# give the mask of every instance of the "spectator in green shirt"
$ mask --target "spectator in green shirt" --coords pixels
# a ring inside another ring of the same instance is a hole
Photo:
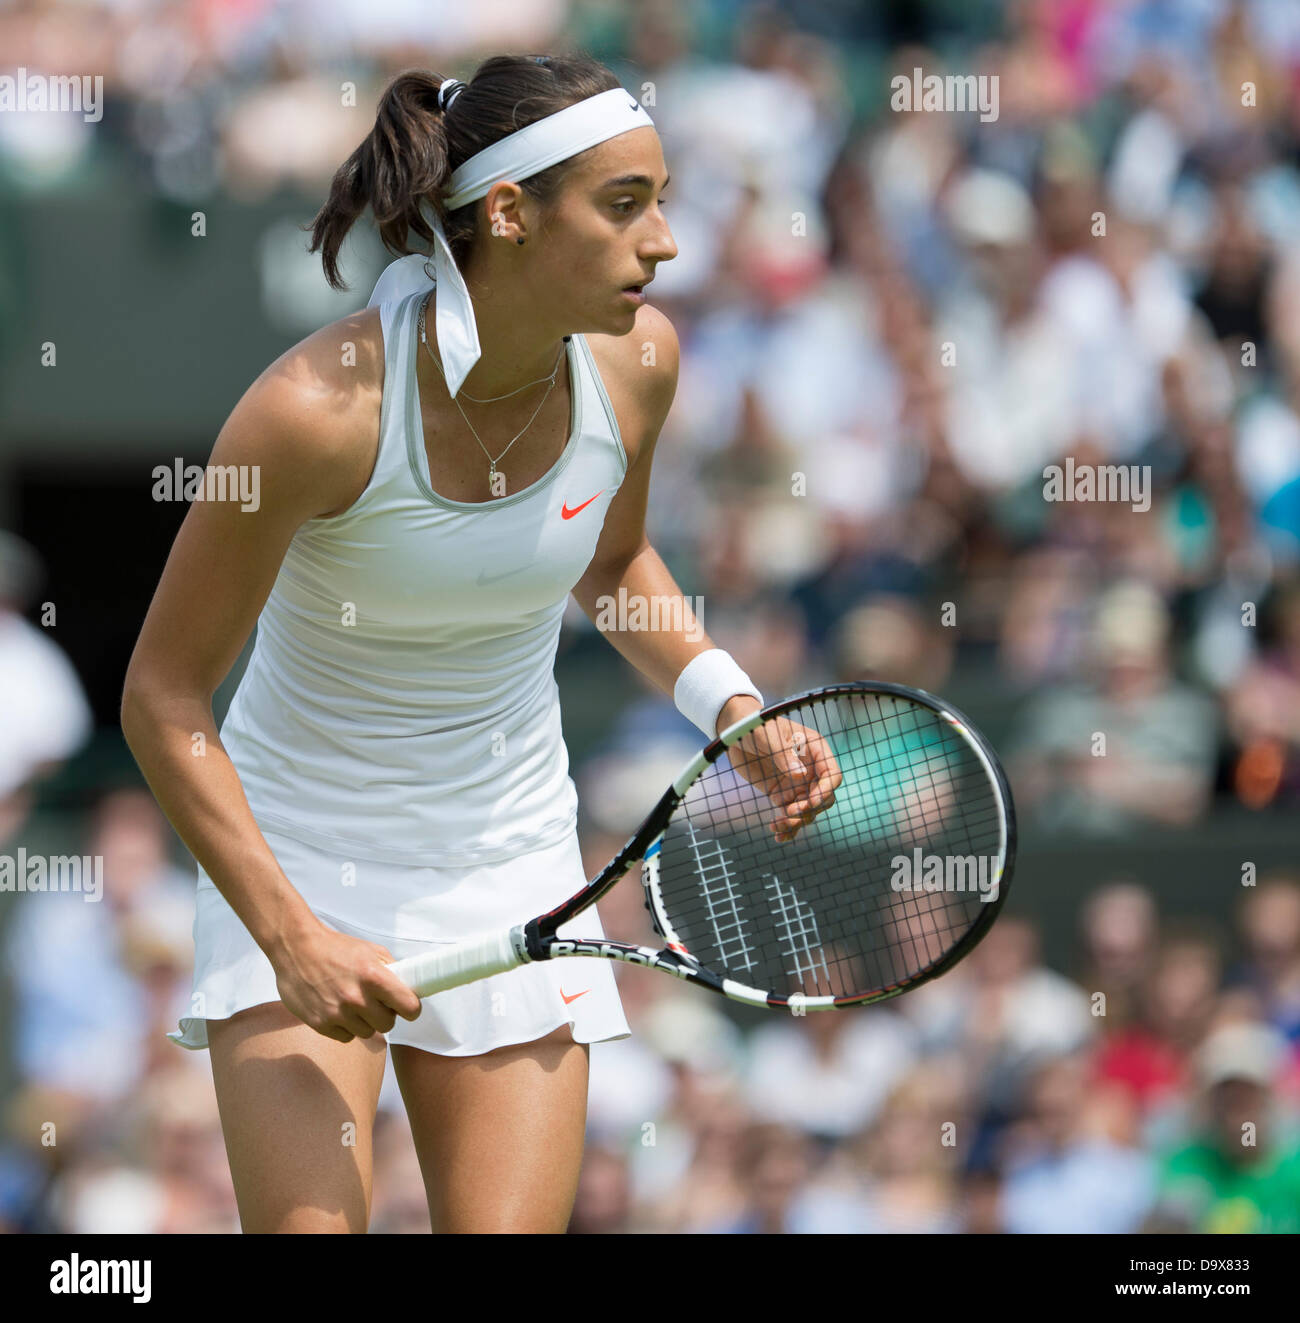
[[[1186,1145],[1168,1154],[1163,1162],[1157,1218],[1162,1226],[1179,1225],[1189,1231],[1220,1233],[1300,1233],[1300,1143],[1294,1133],[1284,1133],[1276,1120],[1271,1088],[1286,1058],[1286,1041],[1268,1026],[1250,1023],[1228,1024],[1209,1034],[1197,1057],[1197,1070],[1209,1124]]]

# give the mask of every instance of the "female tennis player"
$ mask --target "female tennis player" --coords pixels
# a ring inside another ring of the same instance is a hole
[[[419,71],[399,75],[384,92],[373,131],[337,174],[312,236],[334,286],[343,237],[369,205],[394,261],[366,309],[308,336],[255,380],[221,430],[209,463],[260,470],[260,506],[195,501],[178,533],[128,669],[122,728],[156,796],[199,863],[193,1008],[173,1038],[209,1050],[242,1223],[245,1231],[365,1231],[371,1203],[371,1129],[389,1044],[438,1231],[563,1231],[575,1196],[586,1118],[587,1044],[628,1035],[609,962],[574,959],[534,964],[421,1001],[386,968],[403,955],[525,920],[585,883],[552,663],[568,593],[595,619],[600,598],[681,596],[644,529],[653,447],[675,391],[679,347],[670,323],[646,302],[644,287],[677,251],[660,203],[668,176],[650,115],[604,66],[583,57],[491,57],[466,84]],[[710,737],[763,703],[739,664],[698,632],[688,609],[677,629],[611,633],[612,644]],[[256,646],[219,735],[211,700],[257,622]],[[788,831],[807,820],[789,796]]]

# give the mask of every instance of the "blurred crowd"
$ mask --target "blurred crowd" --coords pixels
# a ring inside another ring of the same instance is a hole
[[[1009,0],[1006,4],[881,6],[539,0],[477,4],[122,3],[0,4],[0,51],[31,69],[112,70],[104,124],[0,115],[0,178],[30,190],[91,169],[175,199],[301,189],[304,219],[360,134],[337,110],[341,70],[373,100],[388,74],[413,64],[464,77],[491,50],[590,49],[647,101],[672,177],[664,207],[680,251],[650,289],[683,344],[678,395],[656,451],[649,533],[687,592],[703,596],[705,626],[771,696],[838,679],[878,677],[938,691],[973,676],[1013,714],[1000,744],[1026,833],[1122,843],[1150,830],[1196,828],[1231,810],[1293,822],[1300,799],[1300,7],[1285,0]],[[634,1039],[593,1047],[590,1140],[573,1231],[1300,1231],[1300,871],[1266,873],[1239,891],[1234,932],[1215,928],[1120,869],[1098,878],[1079,916],[1073,966],[1047,968],[1036,929],[1010,904],[980,948],[935,984],[865,1011],[761,1020],[634,968],[618,971]],[[140,791],[104,796],[86,848],[106,857],[105,902],[29,897],[6,926],[17,1079],[0,1165],[0,1220],[13,1228],[229,1230],[237,1226],[206,1061],[162,1040],[188,998],[188,874],[174,869],[165,824]],[[591,873],[619,846],[695,738],[668,701],[645,686],[597,753],[576,769]],[[12,735],[33,697],[0,708],[0,843],[16,841],[30,778],[81,740],[75,699],[18,592],[0,593],[0,671],[56,691],[61,748],[28,748]],[[428,1221],[409,1136],[390,1080],[377,1133],[374,1230],[420,1230]],[[889,78],[924,73],[999,77],[999,116],[890,110]],[[1145,500],[1048,499],[1046,469],[1122,466],[1145,486]],[[601,904],[608,931],[644,931],[636,891]],[[70,963],[94,966],[102,999],[63,987]],[[592,629],[573,605],[566,641]]]
[[[1121,878],[1099,886],[1080,919],[1077,964],[1066,976],[1042,965],[1032,924],[1004,913],[978,949],[951,973],[899,999],[860,1011],[774,1018],[742,1035],[713,1002],[645,971],[633,970],[619,985],[640,1032],[632,1042],[594,1046],[590,1144],[572,1229],[576,1232],[971,1232],[1300,1231],[1300,1059],[1300,881],[1282,875],[1265,881],[1241,907],[1232,962],[1217,937],[1161,914],[1145,887]],[[633,897],[615,919],[634,926]]]
[[[592,1045],[587,1155],[571,1227],[573,1233],[1133,1232],[1141,1230],[1296,1233],[1300,1222],[1300,878],[1276,874],[1246,892],[1231,934],[1160,911],[1148,888],[1126,877],[1103,880],[1080,915],[1075,958],[1067,973],[1043,965],[1034,924],[1007,911],[969,958],[939,980],[880,1006],[800,1017],[746,1012],[743,1025],[724,1003],[646,969],[617,967],[633,1038]],[[168,860],[170,832],[147,791],[122,788],[100,801],[85,849],[104,860],[104,899],[96,904],[70,893],[27,897],[8,933],[5,975],[11,994],[19,1086],[8,1100],[0,1156],[0,1227],[10,1231],[235,1232],[239,1225],[206,1054],[185,1052],[163,1037],[189,1007],[193,879]],[[374,1232],[427,1232],[428,1214],[411,1135],[390,1066],[376,1122]],[[655,944],[638,888],[617,889],[600,905],[605,926],[625,939]],[[592,874],[624,839],[588,831],[583,854]]]

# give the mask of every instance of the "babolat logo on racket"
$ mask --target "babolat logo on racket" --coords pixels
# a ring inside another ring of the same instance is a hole
[[[697,971],[693,968],[662,956],[647,949],[630,949],[615,943],[577,941],[557,938],[550,947],[552,957],[575,955],[598,956],[662,970],[684,978],[694,977]]]

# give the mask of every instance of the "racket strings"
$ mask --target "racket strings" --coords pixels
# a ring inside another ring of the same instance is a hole
[[[970,738],[935,710],[905,697],[875,693],[820,696],[765,722],[763,731],[797,754],[807,754],[807,731],[823,739],[844,777],[830,805],[787,842],[777,841],[770,827],[780,808],[735,767],[752,763],[753,735],[701,775],[671,819],[663,842],[659,880],[663,910],[676,937],[702,964],[749,987],[778,994],[870,999],[924,975],[969,937],[997,893],[1006,845],[1004,808],[997,784]]]

